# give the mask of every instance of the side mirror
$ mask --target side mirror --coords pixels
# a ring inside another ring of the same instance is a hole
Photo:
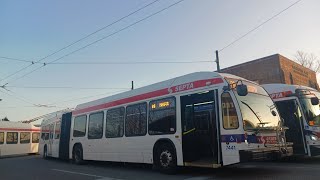
[[[240,96],[246,96],[248,94],[248,90],[247,85],[243,84],[238,84],[236,88],[237,90],[237,94]]]
[[[223,86],[223,91],[230,91],[231,87],[230,89],[230,85],[226,86]]]
[[[318,105],[319,103],[319,99],[316,97],[312,97],[311,100],[311,104],[314,105]]]

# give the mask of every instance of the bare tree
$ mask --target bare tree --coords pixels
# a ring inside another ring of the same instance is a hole
[[[6,117],[1,120],[3,121],[8,121],[10,120]]]
[[[297,51],[295,55],[295,58],[296,62],[297,62],[303,66],[312,70],[319,74],[320,71],[320,61],[318,57],[312,53],[306,53],[302,51]]]

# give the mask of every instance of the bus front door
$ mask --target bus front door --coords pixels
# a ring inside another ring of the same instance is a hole
[[[283,121],[284,125],[285,126],[289,128],[286,132],[286,136],[287,142],[292,142],[293,144],[293,153],[296,154],[300,154],[304,155],[307,154],[305,140],[303,133],[303,119],[302,114],[300,110],[299,105],[295,98],[290,100],[279,101],[275,102],[275,103],[279,111],[281,117],[283,118],[284,122]]]
[[[215,91],[207,91],[205,92],[199,93],[183,96],[181,98],[181,110],[182,128],[183,132],[182,136],[183,156],[184,161],[185,165],[196,166],[205,166],[212,167],[213,164],[217,164],[218,154],[217,140],[216,119],[216,102],[214,97],[215,95]]]

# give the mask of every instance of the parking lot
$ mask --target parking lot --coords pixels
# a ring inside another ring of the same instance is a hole
[[[299,158],[295,160],[276,162],[250,163],[242,164],[216,169],[182,168],[174,175],[166,175],[153,170],[151,166],[147,165],[135,164],[111,163],[101,162],[89,162],[85,165],[75,165],[71,163],[54,159],[45,160],[38,156],[22,156],[20,157],[15,157],[0,159],[0,174],[1,180],[56,180],[68,180],[72,179],[83,180],[108,180],[131,179],[150,179],[155,180],[160,179],[164,179],[168,180],[173,179],[198,180],[213,179],[247,179],[245,180],[255,179],[319,179],[320,175],[320,158]]]

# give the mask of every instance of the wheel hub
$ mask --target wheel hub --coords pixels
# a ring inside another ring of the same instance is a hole
[[[163,151],[160,155],[160,160],[161,166],[166,167],[170,166],[169,165],[172,161],[172,155],[169,151],[165,150],[167,151]]]

